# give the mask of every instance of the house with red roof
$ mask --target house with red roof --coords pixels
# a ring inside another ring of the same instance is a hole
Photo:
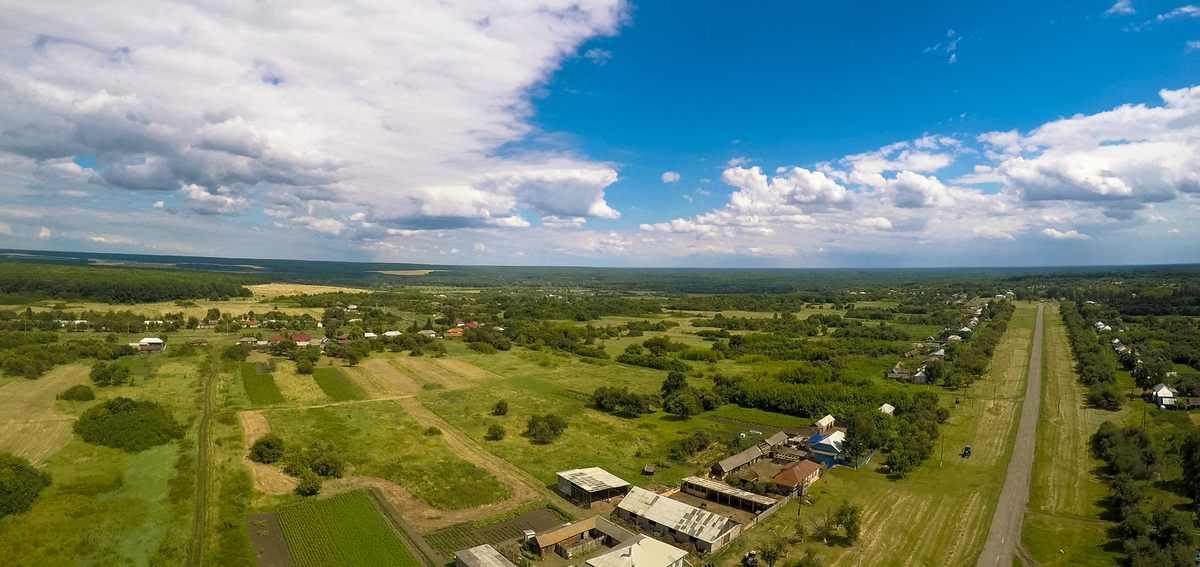
[[[443,333],[443,338],[449,339],[454,338],[463,338],[463,329],[459,327],[455,328],[451,328],[447,330]]]
[[[307,334],[292,334],[290,338],[294,342],[299,346],[308,346],[311,341],[311,335]]]
[[[810,460],[803,460],[782,470],[774,479],[778,491],[786,495],[799,491],[801,493],[805,492],[809,486],[819,479],[826,466]]]

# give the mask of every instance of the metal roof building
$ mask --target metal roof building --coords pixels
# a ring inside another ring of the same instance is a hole
[[[588,567],[686,567],[687,552],[673,546],[643,535],[639,535],[623,543],[611,550],[601,555],[589,559],[584,563]]]
[[[757,513],[768,508],[776,503],[777,499],[772,498],[736,488],[722,482],[694,476],[682,478],[682,486],[685,491],[715,502],[748,509]]]
[[[773,447],[787,443],[788,435],[781,431],[765,439],[757,445],[722,460],[712,467],[712,475],[722,477],[742,467],[755,462],[764,457],[770,456]]]
[[[617,508],[617,515],[626,521],[631,521],[644,528],[671,536],[679,543],[694,543],[698,550],[708,553],[715,551],[739,535],[741,530],[741,525],[730,519],[651,492],[640,488],[635,487],[622,500]]]
[[[630,484],[622,479],[598,467],[582,468],[557,473],[558,477],[558,488],[561,493],[574,502],[590,504],[592,502],[623,494],[628,490]]]
[[[455,552],[455,563],[456,567],[516,567],[513,563],[508,560],[490,545],[483,545]]]

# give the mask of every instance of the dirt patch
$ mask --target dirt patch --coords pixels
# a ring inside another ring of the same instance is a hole
[[[270,298],[287,295],[333,293],[337,292],[360,293],[371,293],[371,290],[357,288],[300,284],[280,283],[271,283],[245,286],[257,297]]]
[[[410,377],[399,371],[386,360],[382,359],[368,359],[358,367],[343,369],[369,394],[374,397],[405,395],[414,394],[420,390],[420,386]]]
[[[377,271],[377,273],[396,276],[423,276],[431,273],[444,271],[446,270],[387,270],[383,271]]]
[[[82,365],[68,365],[56,369],[36,380],[20,380],[0,387],[0,450],[29,459],[36,467],[71,442],[74,416],[58,410],[55,406],[55,395],[72,386],[87,382],[89,367]],[[78,402],[63,402],[69,404],[78,404]]]
[[[253,363],[269,363],[271,356],[265,352],[261,351],[251,351],[248,356],[246,362]]]
[[[427,383],[437,384],[448,390],[461,389],[477,385],[477,380],[471,378],[448,366],[441,364],[446,361],[428,359],[416,357],[399,357],[393,360],[398,365],[410,371],[421,380]],[[483,372],[475,367],[470,367]]]
[[[499,375],[460,360],[448,359],[436,359],[435,362],[439,365],[453,372],[474,380],[493,379],[504,379]]]
[[[238,416],[243,428],[244,449],[243,456],[243,462],[251,472],[255,489],[266,494],[285,494],[294,491],[298,485],[298,481],[284,473],[276,467],[252,461],[248,457],[250,448],[256,440],[270,432],[269,423],[261,411],[257,410],[239,412]]]
[[[276,385],[287,400],[293,401],[300,405],[311,405],[329,402],[329,398],[319,386],[311,375],[303,375],[296,372],[295,363],[290,361],[278,360],[275,370],[272,374]]]
[[[255,554],[258,567],[295,567],[280,526],[275,513],[266,513],[247,516],[246,523],[252,547]]]

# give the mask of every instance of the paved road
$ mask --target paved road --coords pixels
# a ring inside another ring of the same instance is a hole
[[[1039,305],[1032,342],[1026,391],[1015,443],[1006,478],[983,551],[977,563],[978,567],[1011,567],[1020,542],[1023,518],[1027,506],[1034,454],[1041,390],[1041,366],[1043,319],[1044,305]]]

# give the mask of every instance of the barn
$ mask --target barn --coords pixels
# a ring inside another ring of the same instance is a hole
[[[693,543],[698,551],[712,553],[730,542],[741,533],[741,525],[730,519],[712,512],[706,511],[643,489],[635,487],[619,503],[616,511],[619,518],[635,524],[643,529],[671,536],[674,541],[682,544]]]
[[[588,507],[592,502],[626,494],[629,489],[630,483],[598,467],[576,469],[557,473],[558,477],[558,489],[568,500]]]
[[[494,548],[487,544],[455,552],[455,567],[517,567],[502,555]]]

